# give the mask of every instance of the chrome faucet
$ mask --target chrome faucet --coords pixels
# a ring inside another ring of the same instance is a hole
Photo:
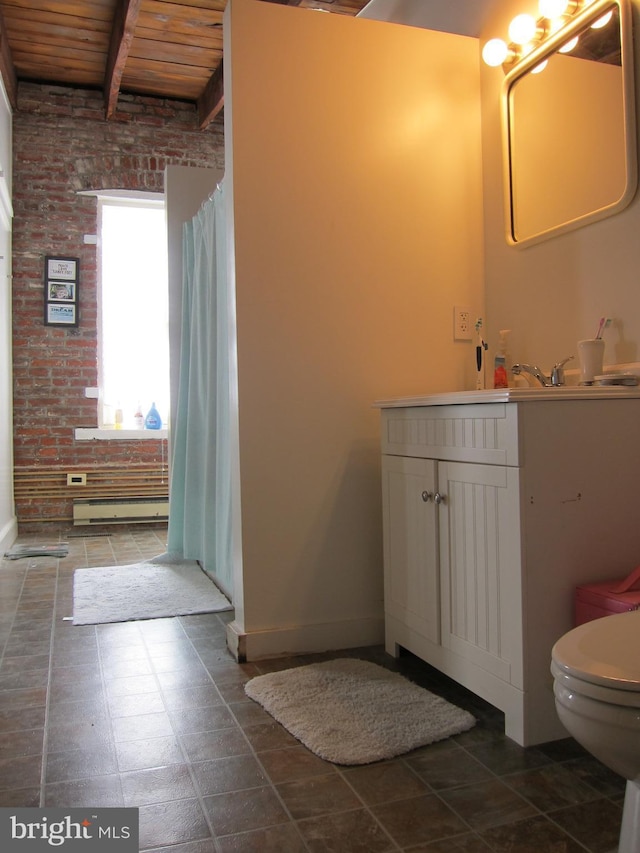
[[[572,360],[575,356],[570,356],[555,364],[551,372],[551,376],[547,378],[537,366],[517,363],[512,366],[511,370],[514,375],[518,375],[526,373],[532,376],[539,382],[542,387],[556,387],[564,385],[565,381],[564,370],[564,366],[568,361]]]

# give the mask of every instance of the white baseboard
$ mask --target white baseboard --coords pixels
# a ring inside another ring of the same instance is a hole
[[[16,540],[18,533],[17,518],[14,516],[8,520],[0,530],[0,559],[3,553],[10,548]]]
[[[232,622],[227,625],[227,646],[237,661],[244,662],[276,657],[312,653],[384,644],[384,619],[380,617],[275,629],[244,632],[238,622]]]

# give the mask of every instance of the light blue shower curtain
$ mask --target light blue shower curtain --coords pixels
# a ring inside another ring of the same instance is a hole
[[[172,429],[172,455],[168,536],[168,552],[199,561],[227,595],[232,599],[230,433],[229,420],[229,340],[228,329],[229,303],[226,258],[226,230],[224,204],[224,189],[221,183],[192,220],[183,226],[183,290],[181,347],[177,414]]]

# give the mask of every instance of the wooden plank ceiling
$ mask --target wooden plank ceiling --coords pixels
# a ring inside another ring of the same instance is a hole
[[[223,48],[222,19],[227,0],[70,0],[0,0],[0,69],[12,106],[16,109],[19,81],[35,81],[86,88],[98,88],[104,91],[106,118],[115,114],[119,92],[191,101],[197,105],[199,127],[205,128],[223,107]],[[369,0],[263,0],[306,9],[320,9],[346,15],[356,15]]]

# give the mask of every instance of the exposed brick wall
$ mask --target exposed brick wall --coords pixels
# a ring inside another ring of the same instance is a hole
[[[97,385],[96,246],[83,244],[84,234],[96,234],[96,198],[77,195],[77,191],[120,188],[159,191],[163,189],[165,165],[222,167],[224,156],[222,119],[216,121],[203,131],[197,130],[195,106],[178,101],[121,95],[115,117],[106,122],[101,92],[21,82],[18,93],[18,108],[13,115],[13,287],[14,463],[17,474],[35,466],[63,471],[123,468],[130,465],[161,466],[166,460],[166,449],[159,440],[78,442],[73,438],[75,426],[97,426],[97,402],[84,396],[84,388]],[[80,260],[80,323],[76,329],[43,326],[43,262],[46,254],[78,256]],[[64,493],[54,498],[16,496],[16,508],[21,531],[31,522],[71,516],[71,497]]]

